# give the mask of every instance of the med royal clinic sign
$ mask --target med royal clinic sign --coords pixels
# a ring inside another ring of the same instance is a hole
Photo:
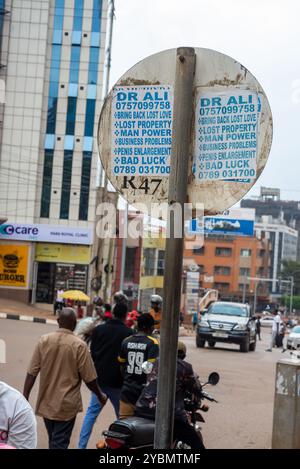
[[[76,228],[68,228],[68,227],[39,224],[32,225],[28,224],[4,224],[0,226],[0,240],[18,240],[23,241],[44,242],[70,244],[77,244],[92,245],[92,229]]]

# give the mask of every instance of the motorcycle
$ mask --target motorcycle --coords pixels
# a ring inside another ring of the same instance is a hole
[[[103,431],[104,443],[100,447],[112,450],[138,450],[153,449],[155,422],[152,420],[136,416],[120,420],[119,419],[112,423],[107,431]],[[203,441],[199,422],[203,423],[205,420],[199,411],[204,412],[208,411],[209,407],[201,402],[205,399],[211,402],[217,402],[214,398],[204,391],[204,387],[208,385],[216,385],[220,378],[218,373],[214,372],[209,375],[207,382],[201,385],[201,393],[197,395],[187,392],[184,399],[185,409],[187,413],[190,425],[194,427],[200,439]],[[173,441],[172,449],[188,449],[189,447],[180,441]]]

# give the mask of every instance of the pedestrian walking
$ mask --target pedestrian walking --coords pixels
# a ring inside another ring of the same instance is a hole
[[[123,379],[118,358],[123,340],[134,333],[125,324],[128,308],[125,302],[116,303],[113,309],[113,319],[108,320],[105,324],[100,325],[95,328],[92,334],[91,345],[91,351],[98,377],[98,382],[101,388],[113,405],[117,419],[119,416],[119,405],[121,389],[123,384]],[[102,409],[101,405],[94,394],[92,394],[89,406],[85,415],[80,434],[78,446],[81,450],[86,448],[96,420]]]
[[[261,323],[259,314],[256,318],[255,325],[256,330],[256,334],[258,337],[260,341],[261,339]]]
[[[198,320],[198,314],[197,312],[193,314],[192,324],[193,326],[193,330],[195,331],[197,326]]]
[[[286,330],[286,325],[284,321],[283,320],[280,324],[279,329],[278,346],[278,347],[282,348],[282,352],[285,352],[284,341],[285,334]]]
[[[40,381],[36,409],[36,414],[43,417],[48,434],[49,442],[49,449],[67,449],[69,444],[77,413],[82,411],[82,401],[80,391],[82,379],[97,398],[103,407],[107,399],[97,384],[97,374],[87,346],[84,342],[73,333],[76,326],[76,314],[74,310],[69,308],[63,308],[58,317],[59,330],[42,336],[35,349],[29,367],[24,386],[24,396],[28,401],[33,386],[39,373]]]
[[[137,333],[127,338],[123,341],[120,353],[118,359],[123,369],[124,377],[124,381],[120,397],[120,418],[122,419],[134,415],[135,408],[135,404],[140,395],[147,380],[147,376],[143,371],[142,366],[144,362],[154,363],[158,355],[159,351],[158,341],[150,335],[153,331],[155,322],[152,316],[148,313],[140,315],[137,319]]]
[[[61,311],[64,305],[64,300],[62,296],[64,292],[64,290],[62,289],[58,289],[56,293],[56,298],[54,304],[54,315],[56,315],[57,310],[58,312]]]
[[[279,335],[280,325],[282,321],[281,322],[281,318],[279,310],[275,310],[273,313],[274,318],[273,319],[271,334],[270,341],[270,345],[268,349],[265,351],[272,352],[273,347],[276,343],[276,340]]]
[[[180,327],[183,325],[184,321],[184,314],[185,313],[181,312],[180,311],[179,318]]]
[[[7,445],[17,449],[35,449],[37,444],[37,433],[35,416],[33,410],[28,402],[22,394],[17,390],[5,383],[0,381],[0,445]]]

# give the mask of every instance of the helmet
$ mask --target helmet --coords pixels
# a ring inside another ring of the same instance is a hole
[[[128,297],[121,291],[119,291],[114,294],[114,299],[115,303],[127,303],[128,301]]]
[[[103,301],[101,297],[97,296],[96,295],[93,299],[93,303],[97,306],[101,306],[103,305]]]
[[[154,294],[155,295],[151,295],[150,302],[156,304],[161,305],[163,302],[163,300],[161,296]]]

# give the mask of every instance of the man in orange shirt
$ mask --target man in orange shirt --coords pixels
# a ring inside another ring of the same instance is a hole
[[[155,326],[154,326],[156,330],[160,330],[160,328],[162,317],[162,306],[163,300],[161,296],[155,294],[151,296],[151,308],[149,312],[153,318],[155,322]]]

